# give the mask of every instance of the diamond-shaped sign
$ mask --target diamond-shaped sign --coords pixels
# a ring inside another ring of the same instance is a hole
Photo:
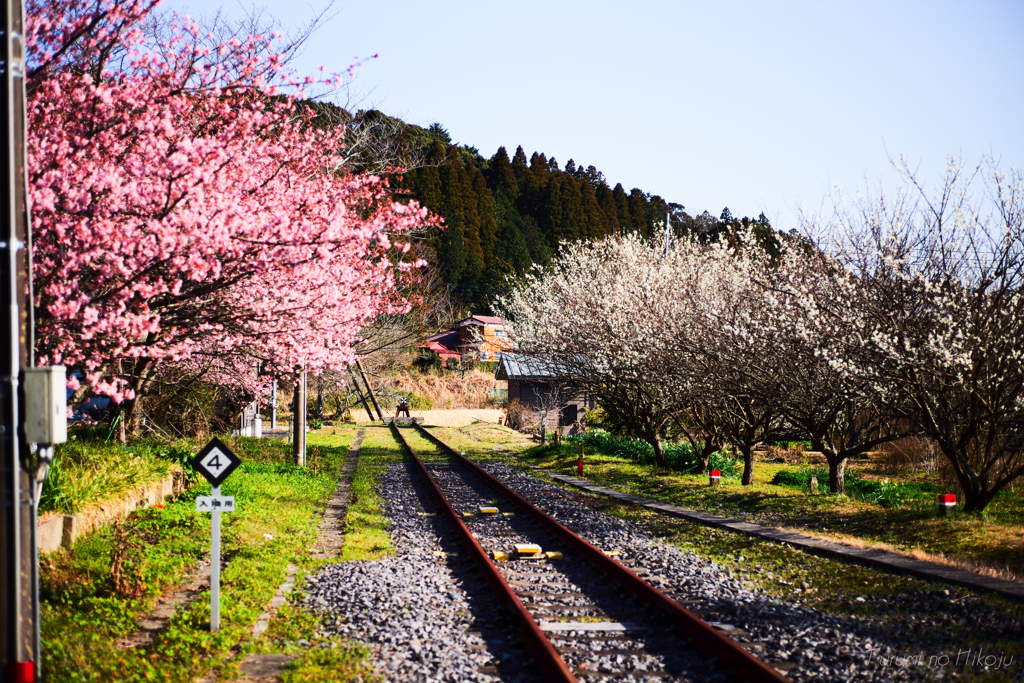
[[[222,442],[215,436],[190,462],[193,468],[203,476],[212,486],[217,487],[241,464],[241,460]]]

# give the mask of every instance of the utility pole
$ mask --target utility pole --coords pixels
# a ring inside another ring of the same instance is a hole
[[[306,423],[307,401],[307,376],[304,369],[300,372],[294,395],[293,406],[293,419],[292,423],[293,431],[293,454],[296,464],[300,466],[306,466]]]
[[[22,465],[32,458],[22,430],[23,394],[20,382],[21,369],[27,365],[25,251],[28,229],[25,169],[24,11],[23,0],[3,0],[0,36],[0,105],[3,109],[2,156],[0,175],[2,186],[0,204],[0,464],[0,609],[1,680],[7,683],[33,683],[36,678],[36,635],[38,613],[34,611],[33,580],[34,574],[32,489],[35,485]]]
[[[663,254],[666,258],[668,253],[670,238],[670,212],[666,211],[665,215],[664,234],[664,252]]]

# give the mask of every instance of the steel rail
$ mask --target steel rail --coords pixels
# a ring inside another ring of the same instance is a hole
[[[537,664],[539,677],[547,683],[578,683],[577,679],[526,608],[452,506],[425,466],[416,455],[397,426],[393,422],[391,426],[398,439],[410,454],[419,471],[440,503],[445,515],[454,526],[457,534],[497,597],[519,622],[519,629],[525,648]]]
[[[725,668],[729,669],[742,680],[752,683],[789,683],[788,679],[768,664],[758,659],[739,644],[718,631],[680,604],[584,539],[539,509],[433,434],[419,425],[415,425],[417,429],[465,464],[486,482],[518,505],[528,514],[560,539],[568,544],[600,571],[616,581],[629,594],[676,619],[679,630],[683,636],[692,640],[695,647],[704,655],[717,658]]]

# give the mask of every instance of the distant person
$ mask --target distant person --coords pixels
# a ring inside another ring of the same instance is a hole
[[[396,412],[396,419],[404,413],[405,417],[410,418],[409,399],[403,396],[399,399]]]

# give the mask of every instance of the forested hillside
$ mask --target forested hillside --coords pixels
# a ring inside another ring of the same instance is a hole
[[[506,147],[500,147],[488,160],[473,146],[455,144],[439,122],[425,128],[409,124],[376,111],[360,112],[354,117],[329,105],[316,105],[331,120],[347,120],[355,132],[353,143],[360,148],[366,167],[391,165],[407,168],[399,184],[402,191],[444,219],[444,229],[435,229],[428,239],[431,253],[427,257],[439,271],[443,282],[456,293],[462,304],[475,312],[486,312],[494,295],[503,290],[508,278],[523,274],[534,264],[547,265],[562,241],[599,240],[610,235],[634,233],[657,238],[667,212],[671,214],[671,227],[676,234],[695,233],[712,242],[751,224],[766,238],[773,233],[763,213],[756,219],[734,217],[726,207],[717,218],[706,211],[694,216],[686,212],[684,206],[634,187],[627,191],[621,183],[611,184],[594,165],[586,166],[569,159],[562,167],[557,160],[535,150],[529,157],[521,145],[510,155]]]

